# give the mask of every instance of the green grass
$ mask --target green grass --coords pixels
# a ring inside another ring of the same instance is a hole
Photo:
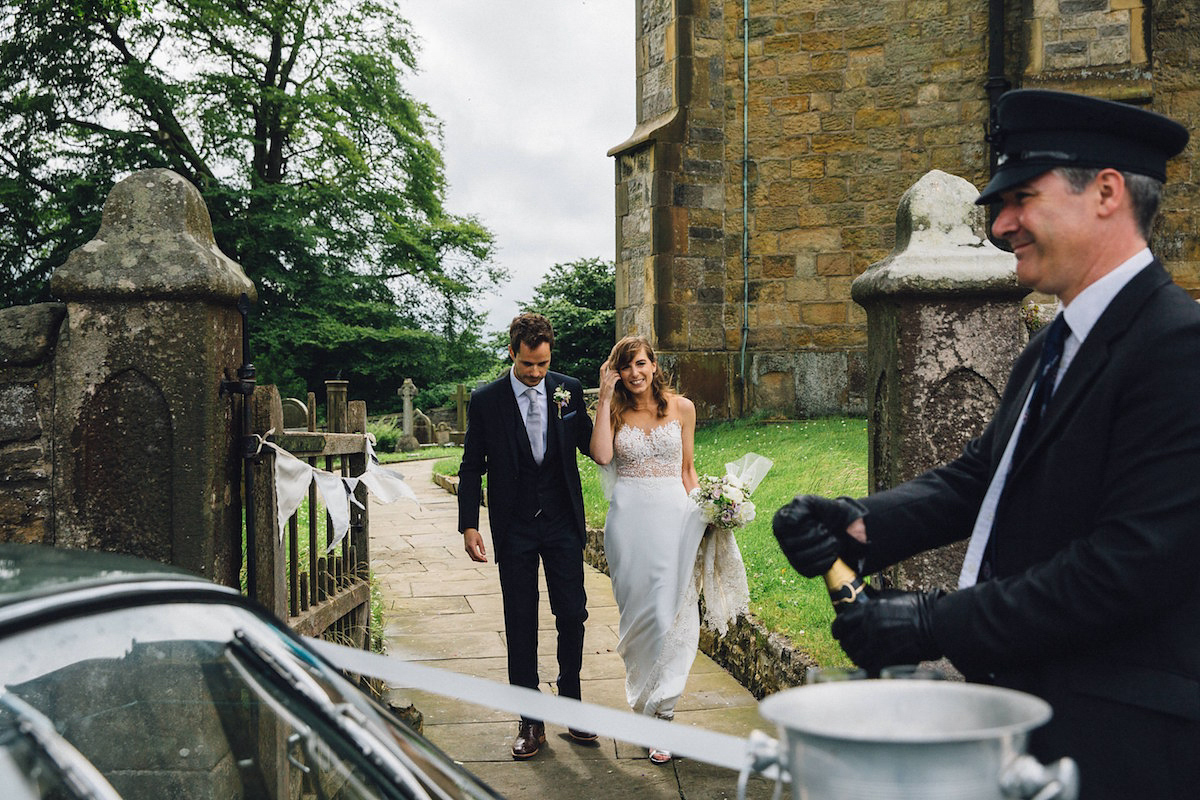
[[[377,575],[372,571],[370,575],[370,634],[369,649],[373,652],[381,654],[386,653],[386,640],[384,635],[385,621],[382,587]]]
[[[699,427],[695,437],[695,460],[698,474],[724,475],[726,464],[751,451],[770,458],[775,463],[752,497],[758,513],[754,521],[736,533],[747,571],[752,613],[769,629],[782,634],[822,665],[841,665],[850,663],[828,630],[834,614],[823,581],[803,578],[790,567],[770,530],[774,512],[796,494],[807,493],[835,496],[846,494],[859,497],[867,492],[867,426],[863,418],[832,417],[813,420],[777,422],[749,420]],[[595,466],[582,455],[579,460],[588,525],[602,527],[607,509]]]
[[[790,567],[774,539],[770,524],[775,511],[798,493],[862,496],[867,492],[867,426],[863,418],[834,417],[812,420],[778,422],[750,420],[700,427],[695,434],[696,466],[700,474],[724,474],[726,464],[751,451],[773,459],[774,466],[753,495],[758,518],[736,533],[747,569],[752,612],[768,629],[785,635],[821,665],[843,665],[849,661],[828,631],[834,614],[822,580],[803,578]],[[588,458],[578,456],[588,525],[602,528],[607,510],[596,467]],[[436,472],[456,476],[461,458],[461,450],[433,465]]]
[[[376,455],[381,464],[395,463],[409,461],[435,459],[447,459],[452,458],[456,462],[461,460],[462,446],[447,445],[438,447],[424,447],[408,452],[380,452],[377,448]]]
[[[837,417],[815,420],[776,423],[747,421],[702,428],[696,432],[696,466],[701,474],[724,474],[724,465],[751,450],[774,460],[774,466],[752,496],[758,513],[754,521],[736,533],[746,566],[753,614],[769,629],[783,634],[823,666],[850,663],[828,631],[834,613],[822,580],[805,578],[794,571],[781,552],[770,528],[774,512],[798,493],[863,496],[867,491],[867,435],[865,419]]]
[[[367,422],[367,431],[375,436],[376,441],[375,448],[377,452],[391,452],[395,450],[396,444],[402,434],[402,428],[396,423],[396,418],[392,416]]]

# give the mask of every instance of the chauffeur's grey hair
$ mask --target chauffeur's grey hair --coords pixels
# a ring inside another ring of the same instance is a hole
[[[1144,239],[1150,240],[1154,221],[1161,204],[1163,189],[1163,182],[1149,176],[1125,171],[1121,172],[1130,195],[1132,208],[1139,231]],[[1066,180],[1072,192],[1077,194],[1083,191],[1095,178],[1101,170],[1100,168],[1078,167],[1060,167],[1055,170]]]

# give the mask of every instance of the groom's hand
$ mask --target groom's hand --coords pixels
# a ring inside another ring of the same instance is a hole
[[[487,562],[486,551],[482,537],[478,530],[474,528],[469,528],[463,531],[464,541],[464,546],[467,553],[472,560],[478,562]]]

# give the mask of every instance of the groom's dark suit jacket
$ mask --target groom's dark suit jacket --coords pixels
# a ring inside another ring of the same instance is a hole
[[[1193,736],[1200,718],[1200,309],[1156,261],[1134,276],[1105,310],[1071,362],[1024,457],[1012,465],[996,513],[992,536],[996,578],[951,594],[937,606],[934,619],[935,638],[953,663],[969,677],[1037,694],[1052,703],[1055,716],[1031,743],[1060,741],[1068,726],[1076,726],[1072,756],[1087,759],[1087,743],[1122,736],[1120,708],[1149,710],[1173,717]],[[1037,335],[1018,359],[991,424],[955,460],[896,488],[867,497],[868,572],[933,547],[968,537],[987,488],[1015,426],[1038,363],[1042,339]],[[1160,759],[1161,744],[1128,730],[1127,762],[1144,767]],[[1097,707],[1105,709],[1106,730],[1085,730]]]
[[[529,464],[529,445],[520,411],[507,371],[501,378],[472,392],[470,401],[463,457],[459,472],[459,531],[478,527],[482,476],[488,475],[487,499],[495,556],[499,561],[506,535],[523,510],[516,506],[529,494],[521,489],[533,478],[522,472],[522,464]],[[585,522],[581,486],[575,451],[589,455],[592,423],[586,411],[581,382],[560,373],[548,372],[545,381],[548,403],[547,460],[555,448],[575,521],[574,531],[582,548],[585,537]],[[554,393],[561,385],[571,393],[569,404],[560,410],[554,402]]]

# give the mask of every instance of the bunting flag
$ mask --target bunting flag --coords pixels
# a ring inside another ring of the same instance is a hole
[[[418,498],[398,473],[383,467],[380,463],[373,448],[372,436],[368,434],[367,443],[368,458],[366,471],[359,478],[360,482],[367,486],[378,501],[387,504],[405,498],[419,504]]]
[[[279,524],[279,539],[282,543],[287,521],[295,512],[306,497],[312,478],[313,467],[270,442],[263,443],[275,450],[274,473],[277,512]]]
[[[398,473],[383,467],[376,456],[369,434],[367,441],[367,469],[362,475],[348,478],[310,465],[274,443],[263,440],[263,444],[275,450],[274,478],[279,526],[279,543],[283,542],[287,522],[296,511],[307,495],[310,486],[314,483],[328,513],[334,535],[326,549],[327,553],[337,546],[348,533],[350,522],[350,505],[365,508],[354,496],[354,492],[360,483],[370,491],[378,502],[388,504],[400,499],[409,499],[419,504],[417,496]]]

